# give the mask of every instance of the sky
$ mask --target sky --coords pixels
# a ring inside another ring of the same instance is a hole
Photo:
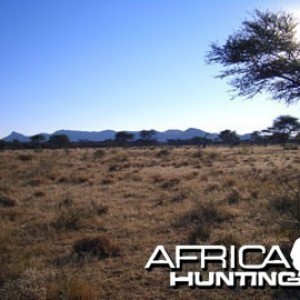
[[[255,9],[283,10],[291,12],[300,19],[300,2],[292,0],[234,0],[228,1],[214,0],[39,0],[0,0],[0,105],[0,139],[15,131],[30,135],[42,132],[51,133],[61,129],[99,131],[108,129],[119,130],[132,130],[153,129],[157,130],[197,128],[211,132],[219,132],[225,129],[235,130],[241,134],[263,129],[272,125],[272,121],[280,115],[289,114],[300,118],[300,103],[289,106],[269,99],[269,95],[263,94],[248,100],[241,98],[231,99],[230,86],[226,80],[216,79],[220,66],[205,64],[205,57],[212,42],[224,43],[228,36],[239,29],[241,23]]]

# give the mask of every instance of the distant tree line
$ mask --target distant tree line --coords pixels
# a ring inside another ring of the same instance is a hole
[[[0,149],[55,149],[72,148],[95,147],[117,147],[140,146],[147,146],[166,145],[177,146],[192,145],[204,148],[213,145],[220,145],[233,147],[241,144],[254,145],[272,145],[279,144],[286,148],[288,148],[295,144],[300,144],[300,124],[297,118],[287,115],[282,115],[275,119],[272,126],[260,131],[255,131],[251,133],[248,139],[242,140],[236,132],[228,129],[224,130],[219,133],[217,138],[213,139],[208,138],[208,134],[202,137],[197,136],[190,139],[170,139],[165,142],[158,141],[155,137],[157,131],[153,130],[141,130],[137,139],[132,133],[124,131],[117,132],[114,139],[107,140],[98,142],[85,140],[75,142],[71,142],[68,136],[61,134],[53,135],[46,141],[45,136],[41,134],[31,136],[29,142],[21,142],[17,140],[9,142],[0,139]]]

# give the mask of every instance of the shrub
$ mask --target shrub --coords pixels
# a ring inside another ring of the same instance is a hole
[[[120,251],[119,247],[114,244],[109,238],[108,236],[104,236],[94,237],[87,237],[76,241],[73,245],[73,251],[81,257],[86,255],[90,255],[98,257],[99,259],[114,256],[118,256],[120,252]]]
[[[204,154],[205,153],[201,150],[199,150],[195,151],[192,155],[193,158],[201,158],[199,159],[203,158]]]
[[[219,183],[217,182],[212,182],[210,183],[206,186],[206,187],[204,191],[206,193],[210,193],[216,191],[220,191],[221,187]]]
[[[202,203],[204,204],[199,204],[193,209],[189,211],[179,220],[178,225],[181,226],[190,225],[188,224],[195,225],[208,226],[217,224],[228,220],[232,217],[230,213],[227,211],[218,206],[214,203]]]
[[[74,202],[72,198],[68,195],[67,195],[59,202],[58,207],[58,214],[56,218],[52,221],[52,225],[55,229],[60,230],[66,229],[73,230],[78,230],[80,227],[82,222],[83,214],[82,210],[76,207]]]
[[[188,243],[194,245],[192,244],[197,244],[198,238],[202,242],[206,241],[209,238],[211,230],[209,226],[199,226],[196,228],[192,229],[188,237]]]
[[[232,188],[230,192],[226,195],[225,200],[226,202],[227,200],[228,204],[232,205],[233,204],[237,204],[241,199],[241,195],[238,189],[234,188]]]
[[[17,204],[16,200],[13,199],[6,196],[0,196],[0,206],[5,207],[15,207]]]
[[[115,172],[120,170],[120,168],[117,164],[113,164],[109,166],[108,171],[109,172]]]
[[[193,209],[184,214],[175,224],[176,227],[182,227],[182,226],[190,228],[190,232],[188,238],[188,243],[193,244],[197,244],[198,238],[202,242],[206,241],[210,236],[211,231],[219,224],[230,219],[233,216],[227,211],[223,210],[218,206],[214,203],[202,203],[204,204],[199,204]]]
[[[176,194],[171,198],[171,202],[181,202],[188,198],[189,195],[188,192],[182,191]]]
[[[109,210],[108,206],[100,204],[101,205],[94,205],[94,209],[99,217],[101,215],[107,214]]]
[[[38,190],[36,191],[32,194],[36,197],[42,197],[46,195],[46,193],[45,192],[41,190]]]
[[[27,174],[28,180],[30,185],[34,186],[38,186],[45,182],[45,181],[49,179],[53,180],[56,176],[54,171],[55,169],[56,161],[53,159],[41,159],[37,165],[32,169],[28,171],[28,176]]]
[[[175,188],[180,183],[180,179],[176,178],[173,178],[165,181],[160,185],[162,189],[167,190],[169,190]]]
[[[166,149],[163,149],[159,151],[156,155],[158,158],[169,156],[171,154],[170,150]]]
[[[90,226],[94,226],[99,216],[106,214],[109,210],[108,206],[103,205],[102,203],[98,203],[92,200],[81,205],[75,202],[70,194],[66,194],[58,204],[57,209],[57,214],[51,222],[51,226],[57,230],[78,230],[83,227]]]
[[[33,159],[33,155],[29,154],[20,154],[19,156],[18,154],[18,159],[25,162],[26,161],[31,161]]]
[[[60,230],[66,229],[71,230],[78,230],[80,227],[82,223],[82,219],[81,210],[73,207],[69,207],[71,208],[62,208],[60,211],[59,215],[52,221],[52,225],[55,229]]]
[[[18,277],[11,280],[6,280],[1,287],[0,292],[0,299],[7,300],[11,299],[22,300],[35,300],[46,299],[46,291],[45,286],[46,288],[48,274],[35,268],[27,268],[21,272]]]
[[[53,283],[48,286],[47,291],[46,299],[49,300],[63,299],[70,300],[90,300],[99,299],[96,294],[98,294],[88,281],[82,278],[78,277],[72,278],[62,278],[61,280],[57,280],[56,283]]]
[[[240,247],[240,242],[238,238],[234,235],[231,233],[225,233],[225,234],[214,242],[214,244],[225,245],[223,246],[229,247],[233,245],[237,247]]]
[[[276,193],[270,203],[270,208],[275,210],[278,213],[281,220],[289,220],[293,223],[299,228],[300,226],[300,179],[297,175],[296,177],[282,179],[278,186]]]
[[[100,159],[104,157],[105,155],[105,151],[101,149],[99,149],[95,151],[93,155],[94,158],[96,159]]]
[[[86,152],[82,154],[80,158],[81,161],[87,161],[89,157],[88,153]]]
[[[5,282],[3,273],[0,271],[0,288],[4,283]]]
[[[285,195],[279,195],[275,197],[271,203],[270,209],[271,208],[275,209],[278,212],[282,218],[287,218],[292,221],[297,221],[299,224],[299,217],[298,212],[299,214],[299,207],[298,209],[299,204],[296,200],[298,199],[294,199],[287,194]]]
[[[226,178],[224,181],[222,186],[225,188],[229,188],[235,186],[236,184],[236,180],[233,178]]]
[[[113,183],[113,182],[112,178],[105,178],[101,180],[101,184],[104,185],[108,185]]]
[[[151,181],[156,184],[159,183],[161,183],[164,179],[164,177],[160,174],[155,174],[151,176]]]
[[[207,154],[207,158],[210,160],[216,160],[220,158],[220,156],[218,152],[208,152]]]

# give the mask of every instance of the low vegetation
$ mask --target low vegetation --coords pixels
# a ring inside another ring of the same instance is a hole
[[[0,152],[0,299],[178,299],[297,299],[295,292],[284,293],[270,289],[257,290],[247,289],[242,291],[223,289],[206,290],[184,288],[170,289],[168,272],[157,268],[149,272],[143,268],[156,245],[162,244],[172,253],[176,244],[222,244],[226,245],[261,244],[267,246],[279,244],[288,251],[298,234],[300,219],[299,149],[285,151],[279,146],[209,147],[202,150],[195,146],[177,147],[151,147],[108,148],[99,150],[93,148],[61,150],[7,150]]]

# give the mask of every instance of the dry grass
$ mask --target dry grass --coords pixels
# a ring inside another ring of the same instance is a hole
[[[88,149],[29,151],[0,151],[0,299],[201,299],[287,299],[287,294],[272,290],[245,290],[241,291],[225,289],[205,290],[183,288],[170,289],[168,272],[157,269],[147,273],[144,266],[156,245],[163,244],[172,252],[176,244],[214,244],[239,245],[256,243],[266,245],[281,244],[288,249],[298,234],[299,220],[297,209],[300,191],[299,180],[295,177],[299,172],[299,149],[284,151],[279,147],[265,147],[209,148],[201,150],[195,147],[169,148],[152,148],[106,149],[102,150]],[[288,294],[289,299],[298,298],[293,294]]]

